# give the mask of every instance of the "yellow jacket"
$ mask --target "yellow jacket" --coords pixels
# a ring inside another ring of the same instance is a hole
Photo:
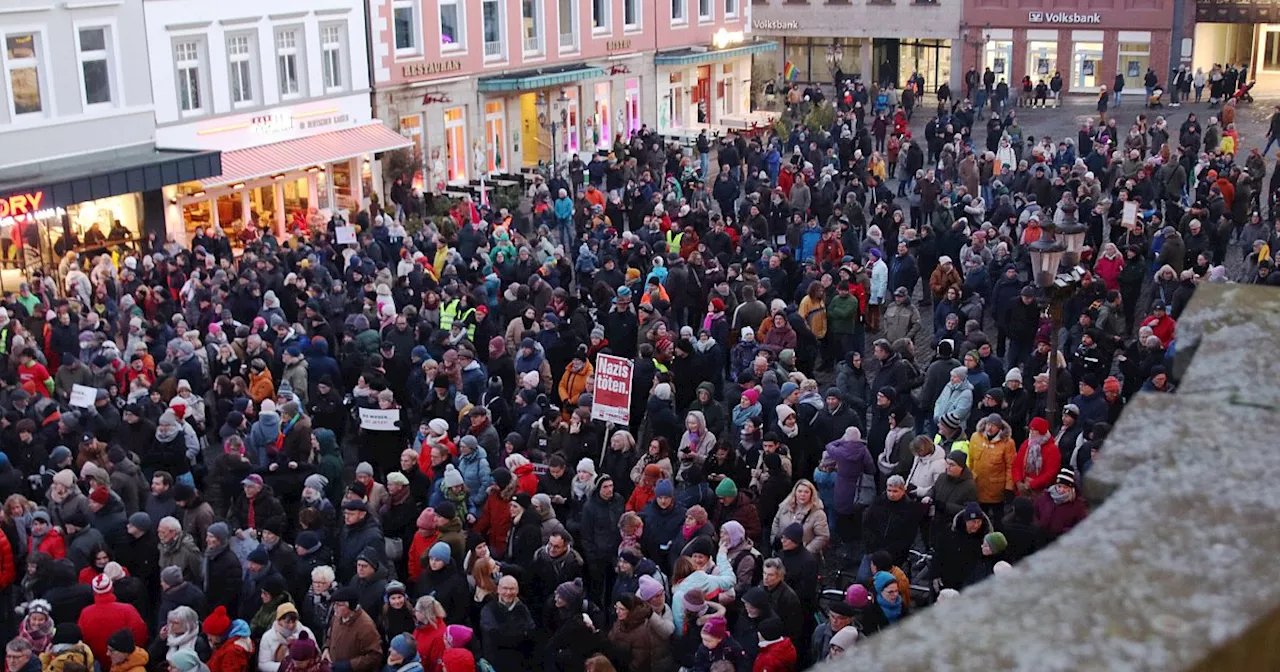
[[[972,473],[977,490],[979,503],[992,504],[1004,502],[1004,490],[1014,490],[1012,470],[1016,454],[1016,447],[1011,435],[1011,430],[1008,424],[1001,419],[1000,423],[1001,429],[994,440],[988,438],[985,432],[989,423],[984,419],[977,424],[976,430],[970,439],[968,454],[968,467]]]
[[[821,300],[815,301],[807,295],[799,303],[799,311],[801,316],[806,322],[814,336],[820,339],[825,337],[827,333],[827,316],[825,303]]]

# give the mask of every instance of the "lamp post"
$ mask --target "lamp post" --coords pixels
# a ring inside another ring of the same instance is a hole
[[[1082,272],[1078,267],[1079,255],[1087,229],[1077,218],[1078,207],[1068,193],[1059,204],[1058,210],[1062,215],[1062,223],[1055,225],[1052,220],[1043,223],[1043,237],[1028,246],[1035,283],[1046,296],[1051,324],[1050,344],[1051,348],[1047,364],[1048,372],[1048,384],[1046,406],[1047,419],[1051,427],[1056,426],[1059,403],[1057,396],[1058,371],[1057,358],[1060,345],[1060,332],[1063,327],[1063,304],[1072,297],[1079,288]],[[1064,262],[1068,270],[1064,273],[1058,273]]]
[[[561,89],[557,98],[553,100],[546,99],[548,111],[538,115],[539,125],[550,133],[551,139],[551,162],[552,178],[558,177],[557,162],[558,148],[557,137],[560,125],[567,125],[567,104],[572,100],[565,95],[563,88]]]

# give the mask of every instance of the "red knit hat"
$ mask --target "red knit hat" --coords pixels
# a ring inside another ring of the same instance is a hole
[[[718,298],[713,298],[710,302],[714,312],[723,312],[725,309],[725,303],[722,299]]]
[[[92,489],[89,497],[90,501],[103,505],[107,504],[110,500],[110,491],[107,487],[99,486]]]
[[[202,626],[205,633],[213,636],[224,637],[231,627],[231,620],[227,615],[225,606],[219,606],[204,620]]]
[[[1041,434],[1047,434],[1050,429],[1048,421],[1045,418],[1037,417],[1032,419],[1029,425],[1030,429],[1035,432]]]

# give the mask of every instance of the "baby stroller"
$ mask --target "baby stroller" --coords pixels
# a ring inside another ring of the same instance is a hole
[[[1250,93],[1251,89],[1256,85],[1256,80],[1243,84],[1235,93],[1232,97],[1242,103],[1252,103],[1254,100]]]
[[[1152,94],[1148,98],[1146,106],[1147,108],[1151,109],[1163,107],[1162,98],[1164,91],[1162,87],[1157,87],[1152,90]]]

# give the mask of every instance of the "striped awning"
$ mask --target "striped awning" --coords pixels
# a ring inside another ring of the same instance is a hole
[[[366,154],[393,150],[411,146],[413,141],[377,122],[358,127],[222,153],[222,175],[202,181],[205,187],[237,183],[317,165],[322,165]]]
[[[480,79],[478,83],[478,91],[483,92],[502,92],[534,90],[604,76],[605,72],[602,68],[587,66],[571,66],[566,68],[555,68],[526,71]]]
[[[703,50],[688,48],[658,54],[654,59],[655,65],[664,66],[681,66],[694,65],[752,55],[758,53],[775,51],[778,46],[776,42],[768,41],[758,41],[731,48],[721,49],[707,49]]]

